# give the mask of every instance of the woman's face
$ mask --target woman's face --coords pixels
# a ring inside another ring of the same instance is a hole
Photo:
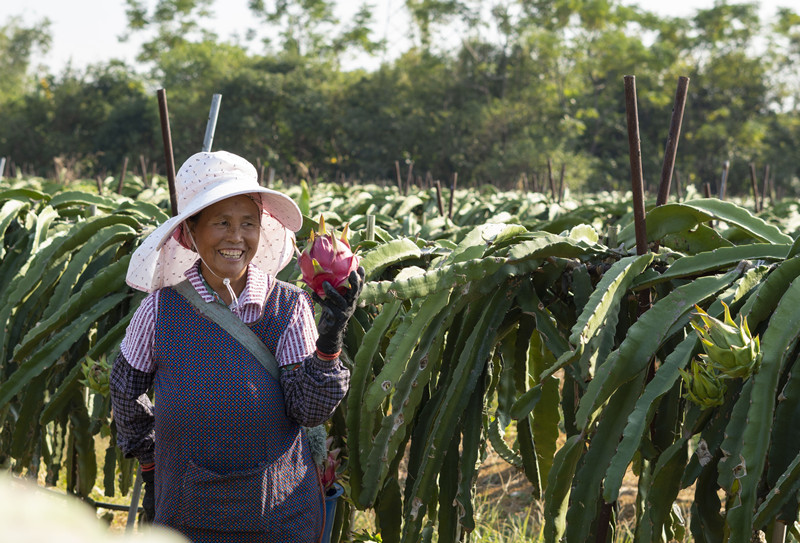
[[[201,211],[196,221],[189,221],[189,227],[197,249],[205,265],[221,278],[228,278],[233,282],[246,276],[247,266],[255,255],[259,244],[260,226],[260,209],[249,196],[239,195],[221,201],[208,207]],[[206,275],[206,280],[212,279]]]

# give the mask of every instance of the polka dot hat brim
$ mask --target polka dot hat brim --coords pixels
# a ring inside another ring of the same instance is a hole
[[[262,271],[274,275],[290,262],[293,252],[294,232],[301,228],[303,219],[298,207],[291,198],[280,192],[258,186],[256,169],[245,159],[224,151],[198,153],[189,158],[180,168],[175,181],[178,204],[178,214],[166,221],[148,235],[132,256],[125,281],[132,287],[149,293],[164,287],[173,285],[183,280],[185,271],[198,259],[198,254],[184,246],[172,235],[185,220],[213,204],[230,197],[246,194],[252,195],[262,209],[262,216],[259,246],[252,261]]]

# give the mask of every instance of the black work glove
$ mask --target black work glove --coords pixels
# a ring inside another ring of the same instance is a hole
[[[143,488],[143,493],[142,506],[144,511],[139,521],[144,524],[152,524],[155,517],[155,492],[154,477],[155,469],[141,472],[141,476],[144,483]]]
[[[365,271],[363,267],[359,267],[356,271],[351,272],[348,279],[350,286],[342,296],[328,281],[323,283],[323,288],[326,294],[324,300],[314,292],[312,295],[314,299],[322,308],[318,326],[319,337],[316,344],[318,351],[323,354],[332,355],[339,353],[342,349],[344,333],[348,321],[355,311],[358,298],[363,288],[365,277]]]

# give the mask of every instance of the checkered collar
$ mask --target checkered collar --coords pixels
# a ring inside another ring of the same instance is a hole
[[[249,305],[255,306],[254,308],[259,314],[263,311],[266,295],[269,291],[275,279],[262,271],[251,263],[248,265],[246,285],[239,299],[239,307],[240,311],[244,311]],[[204,300],[208,303],[216,301],[221,301],[219,297],[207,284],[200,271],[200,262],[199,258],[192,267],[184,273],[186,277]]]

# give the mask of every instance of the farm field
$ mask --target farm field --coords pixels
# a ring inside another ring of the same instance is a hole
[[[631,195],[611,192],[559,198],[536,192],[498,190],[490,186],[454,190],[425,186],[306,184],[281,186],[298,202],[306,220],[298,239],[305,239],[320,217],[338,232],[349,222],[350,242],[362,254],[368,282],[345,340],[345,359],[352,373],[350,393],[329,423],[329,433],[347,454],[338,477],[347,495],[338,508],[333,538],[344,541],[349,533],[379,533],[381,541],[560,541],[612,540],[617,541],[750,541],[754,531],[787,532],[786,540],[800,540],[796,525],[800,479],[800,442],[792,423],[800,404],[800,372],[793,371],[800,328],[800,216],[795,200],[775,200],[758,213],[753,202],[702,198],[689,189],[681,202],[646,206],[647,252],[637,252]],[[168,217],[169,196],[161,178],[147,184],[133,176],[123,187],[112,177],[99,184],[60,185],[41,179],[19,177],[0,184],[0,230],[3,234],[0,301],[0,457],[12,471],[85,498],[126,502],[136,466],[116,451],[108,395],[108,368],[140,297],[123,283],[128,260],[143,233]],[[291,263],[279,278],[297,282],[300,271]]]

